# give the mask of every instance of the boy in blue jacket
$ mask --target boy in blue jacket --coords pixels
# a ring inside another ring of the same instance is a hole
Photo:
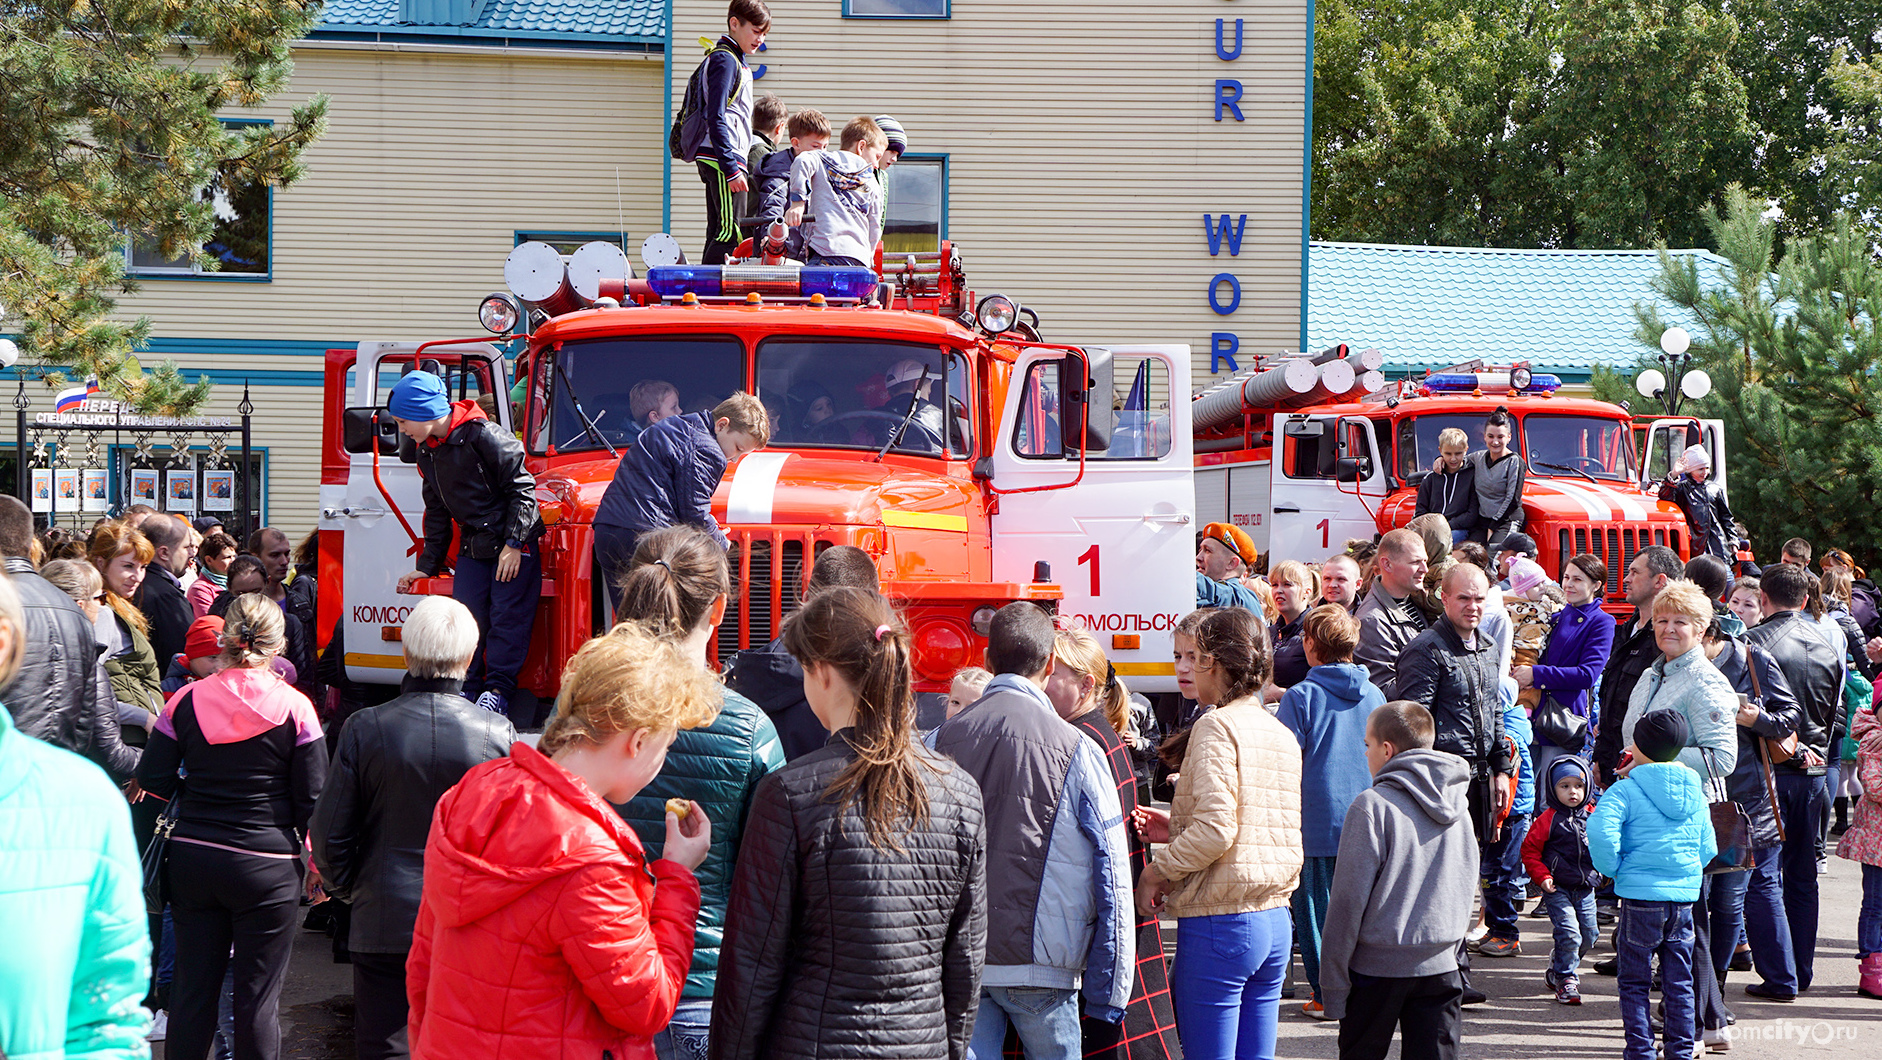
[[[1626,1038],[1624,1060],[1653,1060],[1655,1053],[1650,1021],[1649,992],[1653,955],[1659,954],[1665,1015],[1664,1054],[1668,1058],[1692,1056],[1695,1032],[1694,933],[1691,905],[1699,897],[1705,867],[1718,851],[1699,774],[1674,760],[1691,739],[1686,717],[1674,709],[1651,710],[1635,724],[1634,746],[1644,760],[1624,762],[1617,774],[1622,778],[1607,789],[1587,823],[1589,850],[1597,870],[1613,879],[1621,909],[1616,935],[1619,998]]]
[[[1295,929],[1306,977],[1314,995],[1301,1011],[1314,1019],[1326,1019],[1320,993],[1320,950],[1345,815],[1352,802],[1373,783],[1364,748],[1368,717],[1385,702],[1383,695],[1370,681],[1367,669],[1352,662],[1359,635],[1357,620],[1338,605],[1324,604],[1310,610],[1301,621],[1302,637],[1310,669],[1305,679],[1287,690],[1276,710],[1276,718],[1296,736],[1303,753],[1301,842],[1305,859],[1300,882],[1292,898]]]
[[[594,576],[602,577],[612,607],[618,611],[620,600],[619,580],[628,571],[639,537],[652,530],[683,523],[695,526],[712,536],[723,549],[730,544],[711,511],[712,498],[731,461],[764,446],[769,440],[769,415],[758,398],[741,391],[721,402],[710,414],[694,413],[662,418],[639,435],[620,463],[595,512]]]

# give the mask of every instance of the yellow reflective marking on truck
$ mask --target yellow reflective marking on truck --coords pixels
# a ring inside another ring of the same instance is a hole
[[[1174,661],[1170,662],[1154,662],[1144,663],[1118,662],[1113,664],[1116,673],[1122,676],[1174,676]]]
[[[892,510],[884,510],[881,514],[881,521],[885,526],[967,532],[968,524],[965,516],[952,514],[896,511]]]
[[[403,656],[358,653],[348,652],[344,656],[345,665],[398,670],[403,671],[407,667]]]

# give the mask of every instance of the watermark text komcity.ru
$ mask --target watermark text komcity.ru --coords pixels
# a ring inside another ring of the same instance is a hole
[[[1779,1019],[1750,1026],[1740,1025],[1727,1028],[1727,1037],[1735,1041],[1766,1041],[1824,1045],[1839,1041],[1852,1041],[1858,1038],[1859,1026],[1850,1022],[1834,1022],[1825,1020],[1809,1021]]]

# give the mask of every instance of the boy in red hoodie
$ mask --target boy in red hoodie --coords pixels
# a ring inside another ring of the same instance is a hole
[[[536,481],[524,465],[524,450],[519,439],[488,419],[475,400],[450,402],[444,382],[435,374],[416,370],[403,376],[389,393],[388,406],[401,432],[417,443],[416,466],[423,479],[424,545],[415,570],[399,579],[398,592],[408,592],[419,577],[431,577],[444,568],[455,526],[459,539],[452,595],[475,615],[481,633],[464,686],[464,694],[486,709],[506,715],[529,644],[541,592],[542,574],[537,542],[544,530],[534,492]]]

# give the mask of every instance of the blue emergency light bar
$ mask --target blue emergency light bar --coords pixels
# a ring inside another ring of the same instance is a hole
[[[665,265],[648,269],[647,283],[662,300],[678,298],[688,293],[700,298],[743,297],[752,293],[779,298],[809,298],[818,294],[830,301],[860,301],[870,296],[880,282],[872,269],[852,266],[818,267],[748,265],[717,266],[695,265]]]
[[[1444,392],[1499,391],[1516,390],[1524,392],[1555,392],[1562,384],[1560,378],[1549,374],[1532,374],[1524,385],[1517,385],[1509,370],[1478,373],[1441,373],[1427,376],[1422,385],[1435,393]]]

